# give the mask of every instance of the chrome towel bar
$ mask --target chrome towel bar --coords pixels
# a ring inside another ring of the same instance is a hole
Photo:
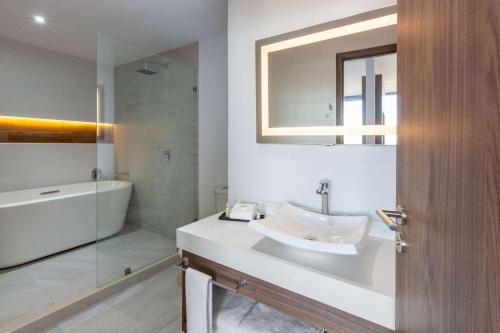
[[[224,289],[233,293],[239,293],[239,289],[242,288],[246,287],[248,283],[246,280],[242,279],[241,278],[238,282],[238,286],[235,288],[228,287],[222,284],[217,282],[218,281],[210,280],[211,284]],[[186,256],[181,261],[176,264],[176,267],[184,272],[188,269],[183,266],[189,264],[189,260]]]

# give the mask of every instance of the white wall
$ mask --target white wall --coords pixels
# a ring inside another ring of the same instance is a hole
[[[315,191],[320,178],[328,178],[332,181],[333,191],[330,204],[334,211],[349,212],[365,212],[373,215],[374,209],[382,207],[395,207],[395,147],[349,146],[338,146],[334,147],[256,144],[255,52],[255,41],[267,37],[310,26],[393,4],[395,0],[360,0],[356,1],[334,0],[230,0],[229,5],[228,42],[228,55],[229,161],[229,192],[231,201],[247,198],[261,199],[278,202],[291,201],[319,209],[322,201]]]
[[[92,144],[0,144],[0,192],[4,192],[17,190],[59,185],[88,181],[91,179],[91,170],[96,166],[96,145]]]
[[[199,40],[199,67],[198,71],[199,91],[198,97],[199,109],[199,184],[199,217],[202,218],[215,213],[214,189],[218,185],[227,185],[228,174],[227,169],[227,56],[227,34],[221,34]]]
[[[0,115],[32,117],[87,121],[95,121],[96,63],[0,37]],[[88,181],[91,177],[91,170],[96,166],[96,145],[92,144],[0,144],[0,192]]]
[[[0,37],[0,114],[4,115],[86,121],[95,121],[96,64],[92,62],[56,52]]]

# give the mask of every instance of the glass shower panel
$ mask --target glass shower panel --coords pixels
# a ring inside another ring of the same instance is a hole
[[[97,183],[97,227],[99,240],[97,247],[98,285],[104,285],[162,259],[176,254],[175,232],[178,227],[191,222],[197,218],[197,175],[198,157],[196,75],[196,65],[166,56],[169,52],[154,54],[101,34],[98,37],[98,96],[98,119],[97,172],[99,176]]]

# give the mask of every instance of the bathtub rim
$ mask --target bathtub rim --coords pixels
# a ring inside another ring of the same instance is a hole
[[[101,180],[97,181],[91,181],[43,187],[40,188],[26,189],[4,192],[0,192],[0,209],[5,208],[19,207],[24,205],[35,204],[57,200],[60,200],[82,196],[108,192],[123,189],[132,186],[132,182],[123,180]],[[77,187],[77,186],[86,184],[84,185],[95,184],[94,189],[90,190],[87,189],[72,193],[60,193],[48,194],[43,197],[32,198],[27,200],[11,201],[12,202],[1,203],[3,196],[8,197],[9,193],[11,195],[19,194],[23,192],[33,192],[35,191],[39,193],[57,190],[63,188]],[[98,184],[104,184],[119,185],[117,186],[110,186],[98,189]]]

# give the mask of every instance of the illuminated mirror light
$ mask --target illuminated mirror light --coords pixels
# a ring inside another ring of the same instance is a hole
[[[261,47],[261,66],[260,70],[261,76],[261,112],[262,116],[261,120],[262,136],[332,136],[355,135],[396,135],[396,126],[386,125],[341,126],[323,126],[301,127],[269,127],[269,96],[268,92],[269,82],[269,55],[270,53],[331,39],[385,27],[397,24],[397,14],[388,15],[355,23],[344,26],[334,28],[312,34],[270,44]]]
[[[376,135],[396,135],[396,126],[382,125],[363,125],[361,126],[326,126],[304,127],[283,127],[263,128],[262,133],[263,136],[333,136],[358,135],[367,135],[371,136]]]

